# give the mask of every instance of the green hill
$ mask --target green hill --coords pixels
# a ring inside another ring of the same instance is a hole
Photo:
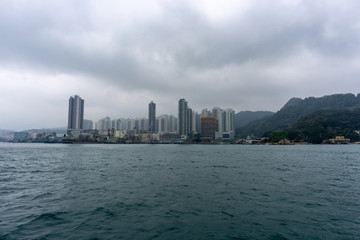
[[[312,113],[300,118],[298,122],[289,130],[293,133],[293,136],[297,135],[297,140],[301,140],[313,143],[320,143],[330,138],[334,138],[336,136],[345,136],[345,138],[349,138],[353,141],[360,141],[360,135],[355,131],[360,130],[360,108],[355,109],[333,110],[323,110]]]
[[[353,94],[336,94],[317,98],[313,97],[305,98],[306,99],[294,98],[289,100],[280,111],[271,116],[260,119],[249,123],[244,126],[236,129],[237,136],[241,137],[245,137],[252,134],[256,136],[262,136],[268,132],[282,130],[291,128],[300,118],[306,115],[322,110],[339,110],[360,108],[360,93],[356,96]]]

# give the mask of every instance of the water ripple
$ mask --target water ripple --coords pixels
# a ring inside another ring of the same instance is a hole
[[[360,234],[360,167],[358,146],[291,146],[287,147],[271,146],[246,146],[228,145],[218,146],[188,145],[90,145],[0,144],[0,239],[185,239],[357,239]]]

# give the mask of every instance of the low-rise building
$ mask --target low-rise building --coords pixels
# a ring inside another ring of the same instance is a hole
[[[329,142],[332,144],[348,144],[350,141],[350,139],[347,139],[343,136],[335,136],[337,137],[333,139],[329,139]]]
[[[233,141],[235,136],[234,131],[230,131],[226,132],[215,132],[215,140],[224,142],[228,142]]]

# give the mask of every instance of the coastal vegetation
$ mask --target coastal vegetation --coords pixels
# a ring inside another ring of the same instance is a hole
[[[295,142],[302,141],[312,143],[321,143],[325,140],[341,135],[354,141],[359,141],[360,139],[358,130],[360,129],[360,95],[346,94],[337,94],[318,98],[310,97],[303,100],[298,98],[294,98],[289,100],[280,111],[271,116],[254,121],[240,128],[237,128],[236,132],[238,137],[245,137],[252,134],[256,136],[269,138],[270,142],[277,142],[283,139],[288,139]]]

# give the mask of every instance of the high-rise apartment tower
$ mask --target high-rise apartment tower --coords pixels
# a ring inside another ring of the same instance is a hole
[[[192,109],[188,107],[188,105],[187,101],[184,100],[186,99],[181,99],[179,100],[178,115],[178,131],[180,135],[183,135],[188,136],[191,134],[192,134],[193,127],[192,120]]]
[[[187,125],[187,120],[186,116],[187,114],[187,110],[188,106],[187,105],[187,101],[184,100],[186,99],[180,99],[178,104],[178,130],[180,135],[187,135],[186,127]]]
[[[234,110],[230,108],[227,108],[222,111],[222,131],[225,132],[231,131],[235,131],[234,124],[234,118],[235,114]]]
[[[155,132],[156,130],[156,105],[152,100],[150,104],[149,102],[149,131],[151,132]]]
[[[77,95],[76,94],[73,98],[72,95],[69,100],[68,122],[68,130],[79,130],[83,129],[84,111],[84,100],[80,97]]]

